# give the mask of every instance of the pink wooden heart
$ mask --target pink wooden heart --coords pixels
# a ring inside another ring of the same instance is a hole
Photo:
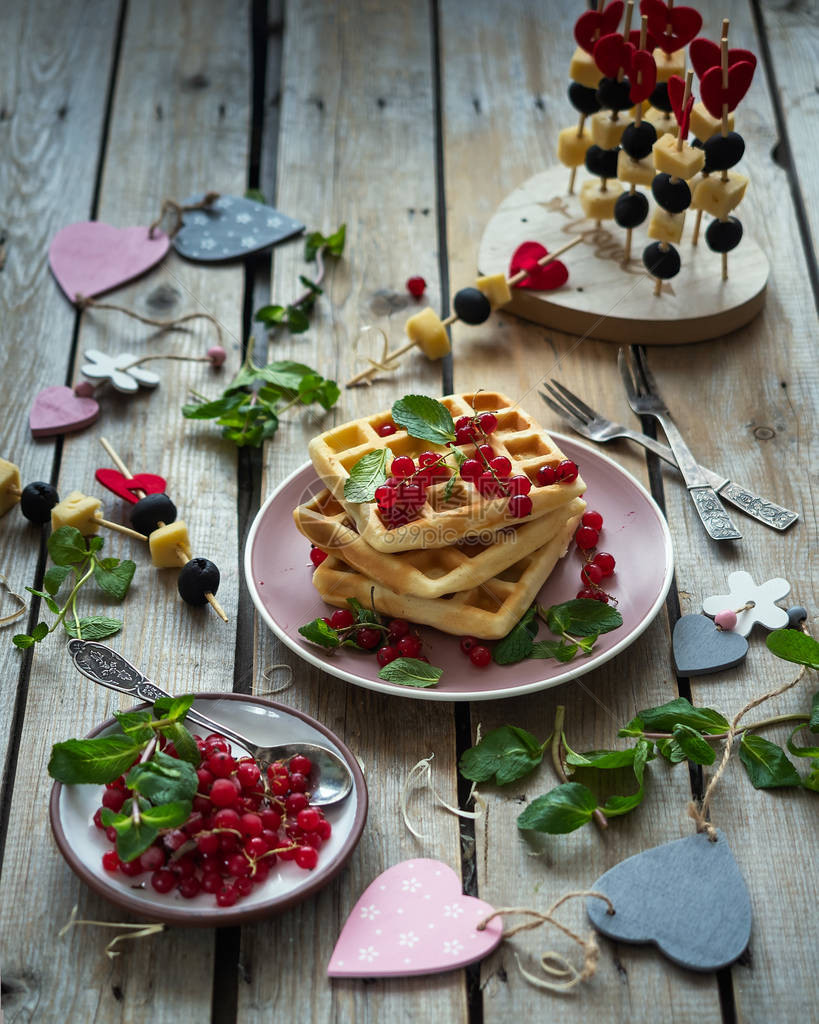
[[[71,388],[66,386],[53,386],[40,391],[35,397],[29,416],[29,422],[32,436],[37,437],[54,436],[80,430],[96,421],[99,415],[99,405],[94,398],[77,396]]]
[[[51,243],[49,257],[51,268],[58,282],[70,301],[75,302],[77,295],[92,297],[110,290],[140,275],[158,263],[167,253],[170,243],[167,236],[158,231],[151,238],[145,225],[119,229],[101,222],[79,222],[67,226],[59,231]]]
[[[548,250],[538,242],[526,241],[519,246],[513,255],[510,265],[509,276],[513,276],[521,270],[527,270],[527,276],[517,283],[514,287],[542,291],[553,290],[562,286],[568,280],[569,274],[567,267],[560,261],[556,260],[544,266],[538,266],[538,261],[548,254]]]
[[[697,76],[701,79],[707,70],[714,66],[721,66],[721,49],[719,44],[704,37],[698,37],[691,42],[689,50],[690,59]],[[758,59],[751,51],[732,47],[728,52],[728,63],[729,67],[741,61],[750,63],[755,67]]]
[[[580,47],[590,54],[593,52],[595,42],[602,36],[616,31],[623,13],[624,7],[622,0],[612,0],[602,12],[588,11],[581,15],[576,22],[574,31],[575,39]]]
[[[502,938],[502,921],[497,917],[481,932],[475,926],[493,912],[493,908],[484,901],[462,894],[461,879],[445,863],[432,859],[415,859],[399,863],[376,878],[356,903],[343,928],[331,957],[326,973],[332,977],[391,977],[438,973],[462,967],[485,957],[498,946]]]
[[[707,70],[702,77],[700,86],[702,100],[709,113],[716,118],[721,118],[723,104],[727,104],[727,109],[732,112],[744,96],[750,86],[755,68],[750,62],[741,61],[728,68],[728,88],[722,89],[722,70],[720,66],[715,66]]]
[[[139,499],[134,491],[142,491],[146,494],[165,493],[167,485],[165,479],[158,475],[147,473],[138,474],[130,478],[126,478],[119,470],[107,468],[96,469],[95,476],[99,483],[119,497],[135,504]]]

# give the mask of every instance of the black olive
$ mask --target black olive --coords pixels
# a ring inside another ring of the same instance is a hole
[[[642,257],[644,265],[652,276],[665,280],[672,278],[679,272],[681,264],[679,253],[674,247],[666,244],[666,249],[660,248],[664,243],[656,242],[646,247]]]
[[[667,82],[657,83],[650,97],[650,104],[657,109],[669,113],[673,110],[668,94]]]
[[[187,562],[180,570],[177,583],[179,594],[186,603],[196,606],[207,604],[206,594],[215,594],[218,589],[220,581],[220,572],[217,566],[208,559],[197,557]]]
[[[20,499],[21,511],[24,517],[32,523],[43,524],[50,520],[51,510],[59,501],[58,491],[49,483],[40,481],[29,483],[22,491]]]
[[[710,170],[726,170],[735,166],[743,156],[745,148],[745,144],[742,136],[735,132],[729,132],[725,137],[718,133],[703,143],[706,156],[706,162]]]
[[[158,528],[160,523],[170,523],[176,520],[177,510],[170,498],[165,493],[149,494],[139,500],[130,510],[130,520],[134,529],[143,534],[148,535]]]
[[[705,232],[706,243],[713,251],[721,253],[729,252],[737,246],[742,238],[743,230],[741,223],[736,217],[730,217],[725,220],[713,220]]]
[[[625,78],[619,81],[615,78],[603,77],[599,83],[596,94],[598,102],[602,108],[619,111],[629,109],[634,105],[630,97],[630,82]]]
[[[621,139],[621,144],[626,153],[634,160],[639,160],[650,154],[657,137],[656,129],[650,121],[642,121],[639,125],[633,122],[626,127]]]
[[[687,182],[682,179],[672,179],[668,173],[661,173],[654,176],[652,183],[652,192],[658,204],[671,213],[678,213],[688,208],[691,202],[691,193]]]
[[[597,99],[596,93],[596,89],[584,86],[578,82],[571,82],[568,91],[568,96],[571,103],[578,112],[588,116],[596,112],[600,109],[600,104]]]
[[[605,149],[596,145],[592,145],[587,149],[585,159],[585,166],[591,174],[607,179],[616,178],[619,147]]]
[[[637,191],[622,194],[616,201],[614,209],[614,219],[619,226],[625,228],[633,228],[641,224],[647,216],[649,207],[648,198],[642,193]]]
[[[472,287],[467,287],[460,290],[454,295],[453,308],[458,317],[465,323],[473,325],[481,324],[489,318],[491,311],[491,306],[488,299],[479,289]]]

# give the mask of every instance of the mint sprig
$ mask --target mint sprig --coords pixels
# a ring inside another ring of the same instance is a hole
[[[344,485],[344,495],[346,500],[355,503],[362,503],[374,500],[375,490],[387,480],[386,466],[387,458],[390,453],[388,449],[382,448],[368,453],[361,458],[351,467],[349,475]]]
[[[591,652],[599,636],[622,625],[622,617],[616,609],[593,599],[575,599],[570,601],[544,609],[537,605],[532,605],[511,631],[494,646],[493,658],[496,663],[502,665],[514,664],[529,658],[545,659],[552,658],[564,663],[571,662],[579,653],[586,654]],[[536,641],[539,626],[538,615],[560,639]]]
[[[438,668],[416,658],[401,657],[383,666],[379,672],[380,679],[394,683],[419,688],[428,688],[436,685],[443,673],[442,669]]]
[[[392,409],[392,416],[395,423],[406,430],[413,437],[439,444],[454,442],[456,438],[454,421],[448,409],[440,402],[425,395],[408,395],[394,402]]]

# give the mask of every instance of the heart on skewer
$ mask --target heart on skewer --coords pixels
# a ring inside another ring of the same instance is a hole
[[[514,287],[538,291],[547,291],[554,290],[565,284],[569,276],[568,268],[560,260],[555,260],[543,266],[538,266],[538,261],[548,255],[548,250],[538,242],[526,241],[517,248],[511,259],[508,277],[512,277],[522,270],[527,271],[527,276],[515,284]]]
[[[716,118],[721,118],[723,105],[727,106],[728,111],[733,111],[748,91],[754,74],[755,65],[746,61],[741,61],[728,67],[728,87],[723,89],[722,80],[722,68],[718,65],[709,68],[702,77],[700,86],[702,101],[710,114]]]
[[[623,13],[624,7],[622,0],[612,0],[602,12],[594,11],[587,11],[579,17],[575,25],[574,32],[575,39],[579,46],[588,53],[592,55],[596,41],[603,36],[616,31]]]
[[[629,75],[634,51],[633,45],[625,40],[621,33],[614,32],[601,37],[594,46],[593,55],[596,65],[603,74],[610,78],[617,78],[621,70],[625,75]]]
[[[720,45],[704,37],[698,37],[691,42],[689,50],[691,63],[699,80],[712,67],[721,66],[721,50]],[[751,51],[737,48],[728,50],[728,63],[729,67],[740,62],[746,62],[756,66],[757,58]]]
[[[77,396],[69,386],[53,386],[41,390],[35,397],[29,416],[29,423],[32,437],[45,437],[56,436],[80,430],[96,421],[99,415],[99,405],[94,398]]]
[[[670,54],[688,45],[697,35],[702,25],[702,16],[692,7],[674,7],[670,9],[662,0],[641,0],[640,12],[648,18],[648,28],[655,39],[659,48],[665,53]]]
[[[63,227],[55,236],[49,249],[49,262],[56,280],[71,302],[77,302],[77,296],[94,297],[117,287],[139,276],[157,264],[167,253],[170,243],[169,237],[158,231],[152,237],[147,226],[119,228],[100,222],[80,222]]]
[[[129,478],[116,469],[101,468],[96,470],[95,477],[100,484],[119,497],[131,503],[135,503],[140,499],[135,492],[140,490],[146,494],[165,493],[167,485],[165,479],[158,475],[147,473],[142,473]]]
[[[683,102],[685,91],[685,82],[679,75],[672,75],[669,79],[667,84],[669,101],[680,129],[680,138],[684,140],[687,136],[691,112],[695,101],[692,94],[683,108]]]
[[[631,68],[629,77],[630,87],[629,98],[635,105],[650,97],[655,88],[657,75],[656,62],[651,51],[638,49],[631,55]]]
[[[635,50],[640,50],[641,29],[633,29],[629,31],[627,39],[634,46]],[[647,31],[643,49],[651,52],[656,48],[657,43],[651,33]]]

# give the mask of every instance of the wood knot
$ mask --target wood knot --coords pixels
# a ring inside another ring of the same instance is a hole
[[[178,305],[181,298],[181,292],[175,287],[164,283],[154,288],[148,295],[146,299],[146,304],[149,308],[158,312],[168,312]]]
[[[757,440],[768,440],[772,439],[777,435],[773,428],[766,426],[756,426],[753,431],[754,435]]]
[[[188,77],[182,79],[182,88],[189,90],[201,90],[209,87],[211,83],[207,75],[202,72],[198,72]]]

